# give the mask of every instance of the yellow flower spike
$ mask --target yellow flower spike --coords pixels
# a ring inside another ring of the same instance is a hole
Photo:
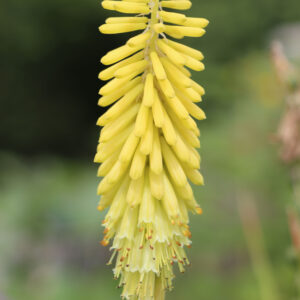
[[[136,36],[130,38],[125,44],[114,50],[108,52],[100,61],[107,67],[99,73],[99,79],[108,81],[100,90],[99,105],[105,107],[112,105],[97,121],[97,125],[102,127],[94,161],[101,164],[98,169],[97,176],[103,177],[96,192],[101,196],[97,209],[101,212],[108,207],[108,212],[103,222],[104,234],[101,244],[106,247],[111,241],[113,253],[108,264],[112,264],[115,259],[114,277],[120,279],[119,287],[123,289],[121,296],[128,300],[164,300],[166,290],[172,290],[173,266],[176,262],[182,274],[189,263],[184,249],[191,246],[188,210],[197,214],[202,214],[202,210],[195,199],[191,184],[204,185],[203,177],[199,171],[201,159],[196,148],[200,148],[200,132],[194,119],[202,120],[207,117],[203,111],[196,103],[201,102],[205,92],[202,86],[191,79],[190,69],[196,71],[204,71],[203,53],[168,38],[201,37],[205,32],[204,28],[210,23],[205,19],[188,17],[182,13],[163,10],[187,10],[192,6],[191,0],[105,0],[101,3],[103,8],[131,15],[122,17],[115,16],[107,19],[99,28],[101,33],[112,34],[140,31]]]

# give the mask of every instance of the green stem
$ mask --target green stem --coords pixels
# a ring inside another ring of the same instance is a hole
[[[244,233],[247,243],[253,267],[258,283],[260,287],[261,299],[264,300],[279,300],[280,298],[279,294],[276,288],[276,284],[274,279],[269,261],[264,245],[264,239],[261,226],[260,221],[255,203],[251,196],[247,195],[241,194],[239,198],[238,205],[240,215],[243,227]]]
[[[155,41],[157,40],[158,36],[154,29],[154,25],[158,23],[159,21],[158,17],[157,16],[159,9],[159,0],[154,0],[153,6],[151,14],[150,26],[150,30],[152,34],[152,37],[150,43],[150,47],[149,45],[150,53],[155,47]]]

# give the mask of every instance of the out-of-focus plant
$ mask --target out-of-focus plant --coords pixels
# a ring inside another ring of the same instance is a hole
[[[273,65],[283,92],[285,104],[285,109],[281,119],[276,137],[276,140],[280,146],[280,159],[287,167],[290,176],[292,192],[292,202],[288,204],[288,216],[290,232],[291,231],[293,256],[297,265],[297,269],[295,281],[298,294],[297,296],[300,297],[300,221],[299,217],[300,205],[300,166],[299,162],[300,158],[300,76],[300,72],[288,59],[284,53],[282,44],[276,41],[272,45],[271,52]]]
[[[263,300],[276,300],[280,299],[272,273],[271,267],[268,256],[265,249],[265,245],[263,233],[262,228],[257,209],[255,202],[251,196],[246,194],[241,194],[238,198],[238,208],[240,216],[242,223],[243,230],[249,251],[253,267],[254,272],[258,282],[261,298]]]
[[[277,139],[281,146],[280,155],[281,160],[288,165],[293,173],[299,168],[300,150],[300,77],[299,71],[288,60],[283,51],[282,45],[278,42],[274,42],[272,46],[272,59],[279,82],[281,85],[284,93],[285,103],[285,110],[280,123],[277,135]],[[297,174],[292,175],[292,177]]]

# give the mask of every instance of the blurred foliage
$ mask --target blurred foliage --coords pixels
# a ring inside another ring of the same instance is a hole
[[[95,0],[60,0],[1,0],[0,5],[0,54],[2,58],[0,72],[1,89],[0,130],[0,291],[10,300],[44,300],[119,299],[119,294],[110,269],[104,265],[109,256],[108,249],[99,246],[101,217],[96,211],[96,168],[92,163],[98,132],[95,122],[102,110],[96,108],[97,90],[101,84],[96,78],[100,68],[99,59],[105,52],[125,42],[126,36],[101,36],[96,29],[108,15]],[[206,187],[195,190],[205,213],[201,218],[192,216],[193,246],[189,252],[193,264],[184,276],[178,275],[175,284],[175,291],[169,295],[169,299],[246,300],[260,300],[258,286],[252,270],[235,203],[243,193],[250,193],[256,199],[262,223],[267,248],[281,300],[292,300],[295,292],[293,282],[293,262],[287,255],[290,240],[286,221],[285,208],[290,196],[290,187],[285,167],[278,163],[275,147],[271,143],[271,136],[276,130],[281,110],[281,93],[278,87],[269,61],[268,48],[269,33],[280,24],[300,20],[300,2],[296,0],[222,0],[200,1],[195,0],[191,14],[206,17],[211,21],[206,36],[193,42],[187,39],[188,43],[202,50],[206,57],[207,71],[194,75],[208,90],[202,105],[209,118],[201,123],[203,170],[206,180]]]

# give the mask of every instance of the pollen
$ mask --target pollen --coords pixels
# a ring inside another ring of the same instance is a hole
[[[127,14],[108,18],[105,23],[98,28],[102,34],[118,34],[138,31],[137,35],[129,39],[126,44],[108,52],[101,60],[105,68],[99,75],[99,80],[108,81],[99,91],[100,97],[98,104],[103,107],[109,107],[96,123],[101,127],[99,142],[94,161],[100,164],[97,175],[102,178],[98,188],[100,199],[98,211],[108,210],[103,224],[105,236],[100,243],[104,246],[111,244],[112,256],[108,264],[115,262],[114,278],[120,278],[121,298],[131,300],[164,300],[165,290],[172,290],[173,265],[177,264],[180,272],[184,273],[185,267],[190,265],[184,249],[191,247],[188,211],[201,215],[202,211],[194,196],[192,184],[201,186],[205,184],[200,169],[201,158],[197,149],[200,148],[200,133],[196,122],[206,119],[205,113],[199,106],[205,93],[204,88],[191,78],[191,71],[201,71],[205,70],[203,52],[174,41],[186,37],[202,37],[205,33],[205,28],[209,22],[205,18],[188,17],[180,12],[192,8],[191,0],[132,0],[112,1],[104,0],[101,5],[105,9]]]

